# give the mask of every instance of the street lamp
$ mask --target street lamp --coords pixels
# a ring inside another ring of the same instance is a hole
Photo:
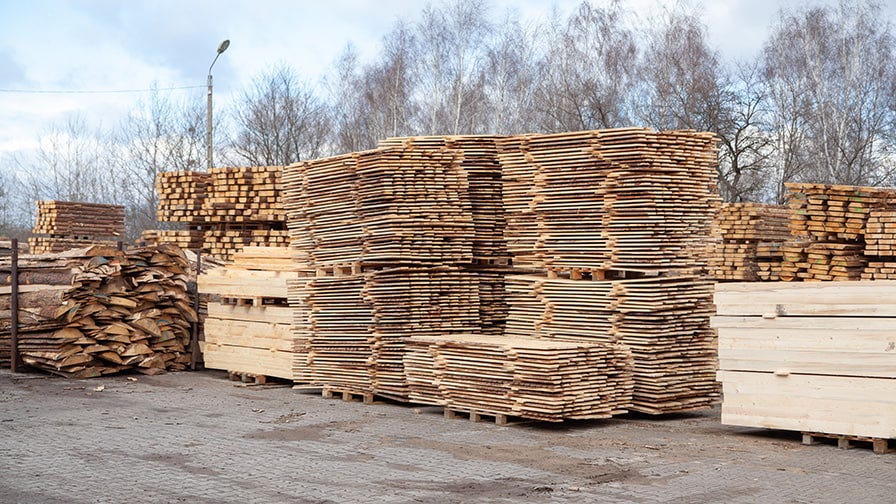
[[[229,47],[230,43],[229,39],[224,39],[217,48],[217,53],[209,68],[207,80],[207,130],[206,134],[207,148],[207,169],[210,170],[213,168],[213,148],[212,139],[213,139],[212,126],[212,68],[220,55]]]

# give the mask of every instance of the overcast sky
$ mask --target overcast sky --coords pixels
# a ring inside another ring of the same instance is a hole
[[[260,72],[277,63],[287,63],[312,82],[317,82],[349,41],[355,45],[364,58],[376,55],[380,39],[398,19],[416,21],[425,2],[409,0],[0,0],[0,155],[34,146],[41,131],[78,111],[92,122],[112,127],[142,94],[138,93],[100,94],[79,93],[57,94],[17,93],[9,90],[52,91],[94,91],[140,89],[156,86],[204,86],[208,68],[219,42],[229,37],[231,45],[214,67],[216,110]],[[780,9],[802,5],[801,0],[705,0],[700,8],[712,42],[726,59],[752,57],[756,55]],[[580,0],[492,0],[495,14],[514,7],[523,19],[535,22],[549,15],[553,6],[568,14]],[[644,19],[676,3],[671,0],[622,0]],[[896,18],[896,0],[885,0],[881,3],[889,20]],[[204,101],[204,90],[179,91]]]

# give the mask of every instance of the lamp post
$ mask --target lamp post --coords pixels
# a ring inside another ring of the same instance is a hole
[[[209,68],[207,80],[207,129],[206,133],[207,151],[207,169],[210,170],[213,168],[213,158],[212,105],[212,68],[220,55],[229,47],[230,43],[229,39],[224,39],[217,48],[217,53]]]

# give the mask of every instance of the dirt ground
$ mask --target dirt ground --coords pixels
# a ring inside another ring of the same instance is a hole
[[[799,433],[721,426],[718,409],[696,414],[659,417],[630,415],[610,420],[552,424],[525,422],[505,426],[444,418],[440,409],[381,402],[371,405],[329,399],[285,386],[247,386],[227,380],[224,372],[174,373],[153,377],[139,375],[75,381],[37,374],[0,373],[0,503],[205,502],[209,503],[414,502],[614,502],[824,503],[896,501],[896,454],[874,455],[869,447],[843,451],[832,445],[802,446]]]

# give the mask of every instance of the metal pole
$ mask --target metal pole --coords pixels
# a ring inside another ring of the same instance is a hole
[[[207,170],[211,170],[213,167],[213,147],[212,142],[213,138],[212,125],[212,95],[213,91],[211,69],[210,67],[207,79],[207,129],[206,133],[207,151]]]
[[[191,357],[191,369],[196,371],[199,354],[198,336],[199,338],[199,326],[201,322],[199,315],[200,305],[198,282],[198,277],[201,273],[201,249],[196,249],[196,278],[194,297],[194,310],[196,314],[196,320],[192,326],[190,347]]]
[[[10,352],[11,356],[10,360],[11,364],[10,368],[13,373],[18,372],[19,364],[18,334],[19,316],[19,296],[18,261],[18,239],[11,239],[11,256],[10,283],[11,287],[10,310],[11,312],[10,317],[11,329],[10,327],[11,345]]]

